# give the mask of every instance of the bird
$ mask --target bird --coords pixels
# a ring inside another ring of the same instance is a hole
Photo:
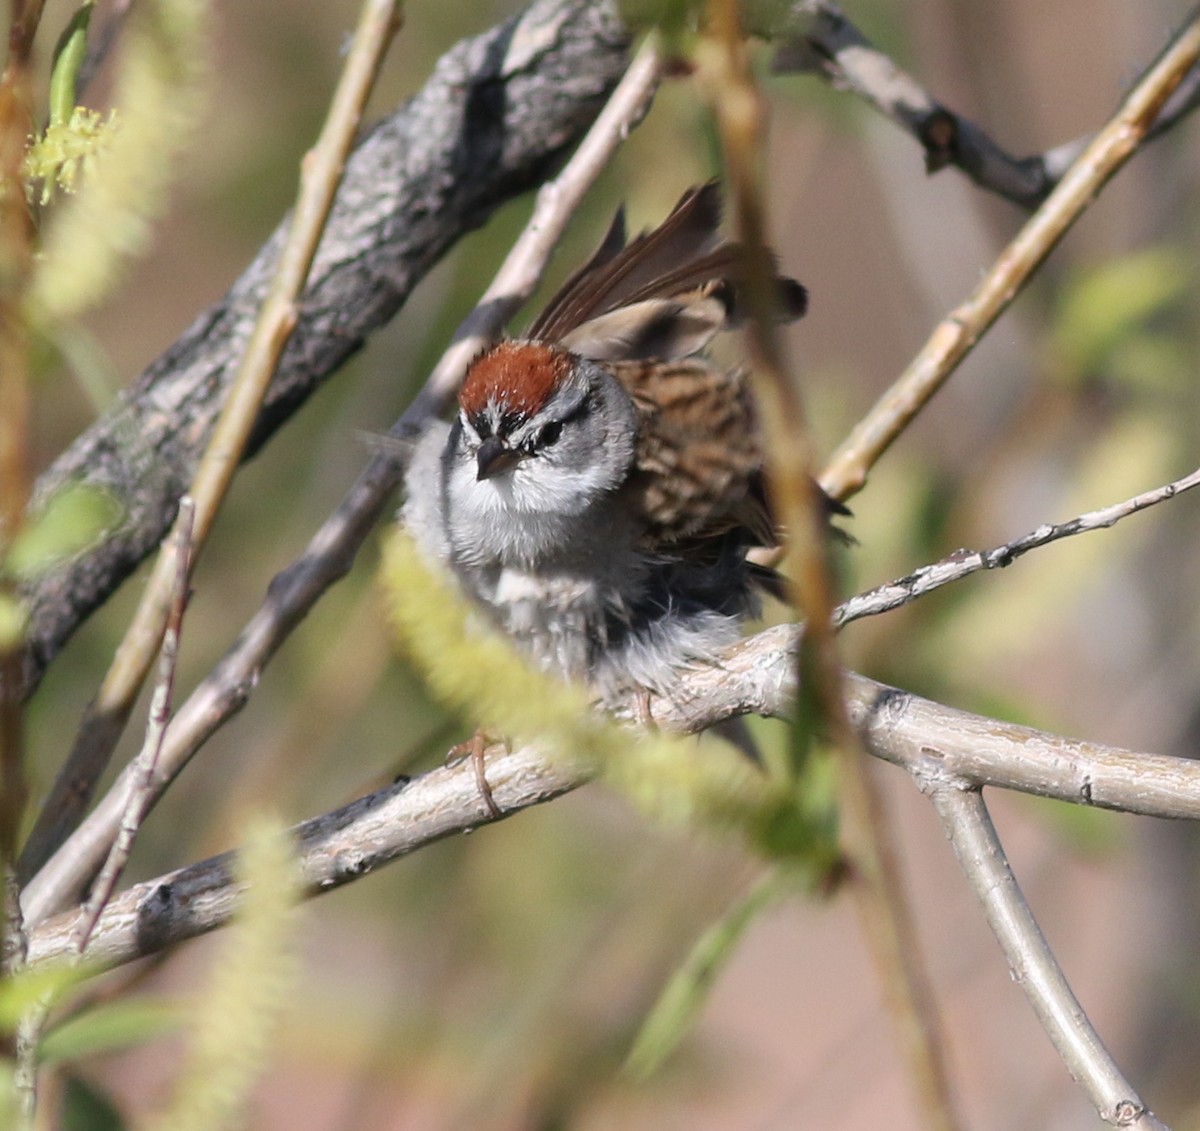
[[[743,622],[760,612],[761,593],[778,589],[778,575],[747,560],[748,549],[779,544],[765,488],[764,453],[746,373],[720,366],[706,355],[713,337],[742,319],[741,248],[720,236],[721,202],[718,184],[712,181],[687,190],[660,226],[627,241],[622,208],[595,253],[563,285],[522,337],[492,343],[472,360],[459,392],[453,421],[437,421],[418,439],[407,474],[402,519],[426,561],[450,572],[470,599],[542,670],[586,684],[602,702],[631,692],[668,694],[687,668],[715,662],[740,636]],[[798,281],[775,276],[776,317],[788,321],[804,314],[808,294]],[[829,513],[849,513],[822,494]]]

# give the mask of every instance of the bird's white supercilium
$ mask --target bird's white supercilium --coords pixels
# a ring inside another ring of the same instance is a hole
[[[770,575],[746,562],[746,549],[776,541],[763,489],[763,466],[752,401],[741,373],[725,371],[701,355],[715,335],[736,322],[738,249],[719,238],[720,201],[715,183],[688,191],[661,226],[626,245],[620,213],[595,256],[562,287],[524,339],[499,342],[474,359],[458,397],[459,411],[452,424],[436,423],[419,441],[409,470],[403,520],[427,557],[451,570],[465,591],[543,668],[589,683],[600,696],[633,688],[667,691],[682,666],[712,660],[738,638],[741,622],[758,609],[758,588]],[[794,319],[805,310],[805,291],[791,279],[777,283],[780,316]]]

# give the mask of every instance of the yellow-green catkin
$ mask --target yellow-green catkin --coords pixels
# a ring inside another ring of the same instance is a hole
[[[202,119],[208,55],[207,0],[149,0],[134,7],[126,32],[115,82],[116,120],[100,118],[80,108],[55,132],[52,124],[34,174],[42,179],[44,195],[52,184],[74,191],[49,218],[31,289],[30,314],[35,322],[47,327],[77,315],[103,297],[114,283],[123,260],[140,252],[148,242],[151,221],[165,209],[169,184],[183,151],[193,138]]]
[[[223,947],[209,984],[197,1000],[185,1065],[168,1107],[147,1125],[153,1131],[215,1131],[244,1124],[243,1110],[252,1084],[263,1072],[295,979],[298,964],[293,951],[295,932],[294,910],[300,887],[293,845],[281,822],[260,816],[251,823],[235,866],[244,894],[241,906],[223,940]]]
[[[550,757],[578,759],[654,814],[671,822],[744,823],[767,801],[775,786],[739,755],[717,756],[698,750],[694,739],[659,733],[649,734],[616,724],[594,710],[585,691],[534,669],[512,645],[467,604],[449,577],[428,569],[410,537],[397,527],[384,542],[383,575],[389,610],[402,646],[438,698],[484,728],[496,730],[509,739],[537,743]]]

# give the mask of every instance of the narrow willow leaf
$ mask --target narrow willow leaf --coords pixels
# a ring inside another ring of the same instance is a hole
[[[59,999],[65,993],[97,972],[91,964],[76,963],[44,966],[22,970],[0,981],[0,1031],[14,1033],[21,1018],[33,1009],[42,1007]]]
[[[691,1029],[719,976],[747,929],[761,913],[782,895],[795,889],[794,881],[777,869],[761,879],[742,900],[734,905],[702,935],[681,966],[672,976],[642,1025],[624,1066],[624,1073],[643,1081],[655,1072]]]
[[[90,21],[94,6],[92,0],[87,0],[75,12],[59,40],[52,69],[49,93],[49,118],[52,125],[66,123],[76,108],[76,86],[78,73],[87,53],[87,38]]]
[[[111,1097],[94,1084],[74,1075],[68,1075],[64,1082],[60,1121],[57,1125],[61,1131],[125,1131],[127,1125]]]
[[[174,1030],[182,1024],[185,1014],[179,1004],[157,1000],[131,999],[114,1001],[69,1018],[49,1031],[39,1045],[39,1059],[44,1063],[74,1060],[93,1055],[115,1051],[143,1043]]]
[[[113,497],[96,487],[79,483],[68,483],[51,497],[40,511],[29,518],[17,535],[0,565],[5,573],[22,581],[29,579],[86,548],[119,517],[119,509]]]

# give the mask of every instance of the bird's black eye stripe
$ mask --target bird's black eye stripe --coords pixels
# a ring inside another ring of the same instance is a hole
[[[560,438],[563,425],[558,421],[551,421],[542,427],[537,434],[526,439],[520,446],[521,452],[526,456],[535,456],[541,450],[551,446]]]

